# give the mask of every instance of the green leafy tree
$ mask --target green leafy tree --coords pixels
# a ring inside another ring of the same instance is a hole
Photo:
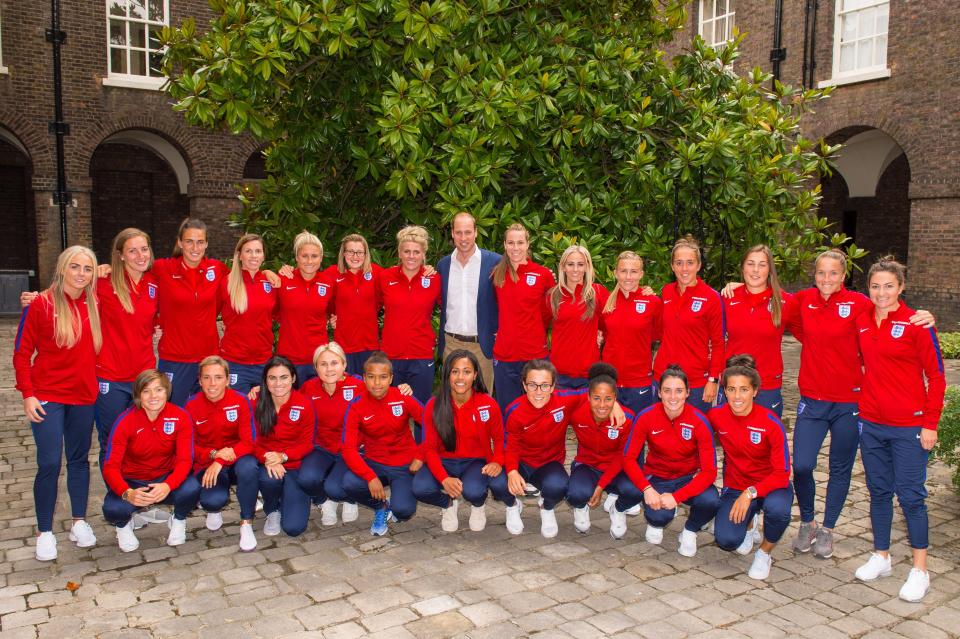
[[[742,37],[717,51],[697,39],[690,50],[670,61],[661,50],[685,20],[685,0],[586,1],[530,0],[349,0],[210,0],[217,16],[202,34],[191,20],[164,32],[168,90],[190,123],[250,134],[264,142],[268,178],[241,196],[246,206],[234,221],[266,238],[273,255],[288,259],[293,235],[307,227],[333,244],[350,231],[366,234],[382,263],[394,260],[393,231],[407,223],[422,224],[435,233],[434,254],[448,251],[444,226],[457,211],[469,210],[477,217],[483,246],[498,248],[506,225],[519,220],[531,230],[535,258],[551,266],[569,243],[581,242],[591,250],[601,278],[610,281],[616,254],[634,249],[647,258],[647,281],[660,284],[669,277],[668,248],[677,234],[692,233],[701,239],[707,251],[705,277],[714,284],[735,273],[740,252],[759,241],[771,244],[787,279],[798,276],[817,248],[846,244],[844,235],[828,235],[826,221],[815,214],[821,175],[834,149],[800,135],[800,118],[824,93],[774,85],[759,69],[741,77],[730,70]]]

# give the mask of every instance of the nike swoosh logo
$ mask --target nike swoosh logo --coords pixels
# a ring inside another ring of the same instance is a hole
[[[296,286],[289,286],[285,287],[285,290],[295,290],[296,288]]]
[[[920,437],[920,434],[917,434],[916,437],[918,439],[920,439],[921,435]]]
[[[869,330],[869,326],[868,328],[864,328],[859,330],[859,333],[861,333],[865,332]]]
[[[772,408],[776,408],[776,407],[780,406],[781,402],[778,402],[774,404],[773,403]]]
[[[814,305],[808,304],[808,308],[811,309],[816,310],[818,307]]]
[[[144,430],[144,428],[141,428],[137,430],[135,434],[139,434],[140,432]]]
[[[365,416],[367,417],[363,417],[363,421],[367,422],[368,421],[372,420],[374,416]]]
[[[736,305],[740,303],[739,301],[735,302],[729,302],[729,305],[732,306]]]
[[[398,284],[398,282],[394,281],[392,281],[387,284],[390,286],[392,286]]]
[[[656,430],[652,431],[652,435],[655,435],[660,433],[663,432],[663,429],[659,430]]]
[[[663,304],[667,304],[672,302],[674,300],[665,300],[664,299]]]
[[[196,420],[196,424],[199,425],[206,423],[209,420]]]
[[[338,283],[343,281],[347,278],[336,278],[336,282]]]
[[[647,393],[649,390],[649,388],[645,388],[647,389],[642,389],[638,391],[638,394],[641,395]]]
[[[853,412],[852,415],[855,416],[859,415],[859,411],[855,411],[857,412]]]
[[[182,279],[182,276],[178,275],[171,275],[171,278],[174,279]]]
[[[727,432],[723,431],[716,431],[721,435],[727,435]]]

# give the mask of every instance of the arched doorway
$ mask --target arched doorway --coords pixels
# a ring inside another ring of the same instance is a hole
[[[852,238],[856,245],[868,251],[869,255],[863,266],[884,255],[891,254],[906,265],[909,251],[910,205],[909,197],[910,169],[909,161],[903,149],[896,140],[881,130],[868,127],[850,127],[836,132],[826,139],[831,144],[843,143],[833,176],[822,180],[823,199],[821,203],[821,214],[835,224],[834,229],[845,233]],[[865,284],[864,272],[855,270],[848,285],[862,291]]]
[[[4,229],[0,236],[0,269],[34,271],[36,267],[36,252],[35,207],[31,185],[32,175],[32,164],[27,150],[18,139],[7,129],[0,127],[0,228]]]
[[[122,229],[130,226],[142,229],[152,237],[155,255],[169,255],[178,226],[189,213],[188,189],[190,178],[188,163],[181,152],[166,139],[155,133],[143,130],[126,130],[114,134],[104,140],[93,154],[90,166],[92,185],[91,203],[93,247],[101,261],[109,260],[111,239]]]

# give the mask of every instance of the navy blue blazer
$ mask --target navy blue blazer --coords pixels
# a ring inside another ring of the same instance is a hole
[[[492,359],[494,340],[498,325],[498,308],[493,285],[490,275],[501,259],[501,254],[481,249],[481,257],[480,276],[478,288],[477,313],[478,340],[482,351],[488,359]],[[440,310],[439,351],[442,357],[445,345],[445,333],[447,294],[451,261],[451,254],[440,259],[436,267],[440,275],[442,284],[442,296]]]

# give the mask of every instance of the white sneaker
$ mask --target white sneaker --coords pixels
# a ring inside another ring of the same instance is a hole
[[[620,539],[625,536],[627,529],[626,513],[620,512],[614,507],[609,511],[610,521],[610,535],[615,539]]]
[[[281,512],[278,510],[267,515],[263,530],[264,534],[268,536],[275,536],[280,534],[281,530]]]
[[[658,545],[662,543],[663,535],[663,528],[653,526],[648,523],[645,533],[645,539],[649,544]]]
[[[558,533],[559,529],[554,510],[548,510],[541,507],[540,509],[541,523],[541,533],[544,538],[554,538]]]
[[[255,550],[257,546],[257,542],[252,523],[242,523],[240,529],[240,535],[239,546],[241,551],[248,552]]]
[[[589,507],[583,506],[582,508],[573,508],[574,516],[574,525],[576,530],[581,533],[587,533],[589,530],[591,525]]]
[[[739,546],[735,550],[738,554],[746,556],[750,554],[753,550],[754,541],[754,537],[752,533],[748,530],[745,535],[743,540]]]
[[[683,556],[688,557],[695,557],[697,550],[697,533],[688,530],[684,527],[679,536],[679,540],[678,553]]]
[[[132,529],[134,530],[138,530],[146,526],[149,522],[138,512],[134,513],[131,519]]]
[[[701,531],[705,531],[712,535],[716,534],[715,533],[715,528],[714,524],[715,520],[711,519],[710,521],[701,528]]]
[[[761,549],[758,549],[748,573],[748,577],[757,580],[765,580],[769,575],[772,562],[772,557]]]
[[[356,503],[343,502],[342,507],[341,518],[344,523],[349,523],[357,520],[359,511]]]
[[[223,523],[222,513],[218,512],[213,513],[206,513],[205,525],[208,530],[213,531],[217,531],[222,527]]]
[[[172,546],[176,546],[184,544],[186,540],[186,519],[169,518],[168,522],[168,526],[170,529],[167,540],[167,545]]]
[[[763,539],[762,533],[760,529],[760,524],[759,513],[756,513],[753,518],[751,527],[748,531],[748,535],[752,535],[752,541],[757,544],[762,543]]]
[[[337,522],[337,507],[338,503],[330,499],[328,499],[320,504],[321,516],[321,525],[326,526],[334,526]]]
[[[608,513],[611,513],[619,496],[616,494],[610,494],[608,493],[604,501],[603,506],[603,510]]]
[[[37,560],[42,561],[50,561],[57,558],[57,542],[55,536],[52,531],[41,532],[37,538],[35,551]]]
[[[171,513],[167,510],[155,507],[139,513],[147,523],[167,523],[172,517]]]
[[[631,516],[638,516],[641,512],[641,504],[636,504],[625,511],[625,514]]]
[[[450,499],[448,508],[442,508],[441,529],[445,532],[453,532],[457,531],[459,523],[458,516],[458,499]]]
[[[505,524],[508,531],[509,532],[514,535],[518,535],[523,532],[524,526],[521,516],[522,508],[522,503],[518,498],[513,506],[506,507],[506,519]]]
[[[484,530],[486,523],[486,514],[485,505],[478,506],[471,506],[471,512],[469,518],[469,527],[471,531],[478,532]]]
[[[75,542],[79,548],[93,547],[96,543],[96,537],[90,525],[84,520],[76,520],[72,526],[69,535],[69,540]]]
[[[890,556],[884,557],[875,552],[873,552],[867,562],[858,568],[855,573],[856,578],[861,581],[872,581],[880,577],[890,576],[892,572],[892,562]]]
[[[139,546],[139,541],[133,529],[132,522],[128,522],[125,526],[116,528],[116,533],[119,547],[122,552],[131,552],[136,550]]]
[[[918,602],[922,600],[929,590],[930,582],[929,573],[916,568],[912,568],[908,576],[907,580],[901,588],[899,592],[900,599],[910,602]]]

